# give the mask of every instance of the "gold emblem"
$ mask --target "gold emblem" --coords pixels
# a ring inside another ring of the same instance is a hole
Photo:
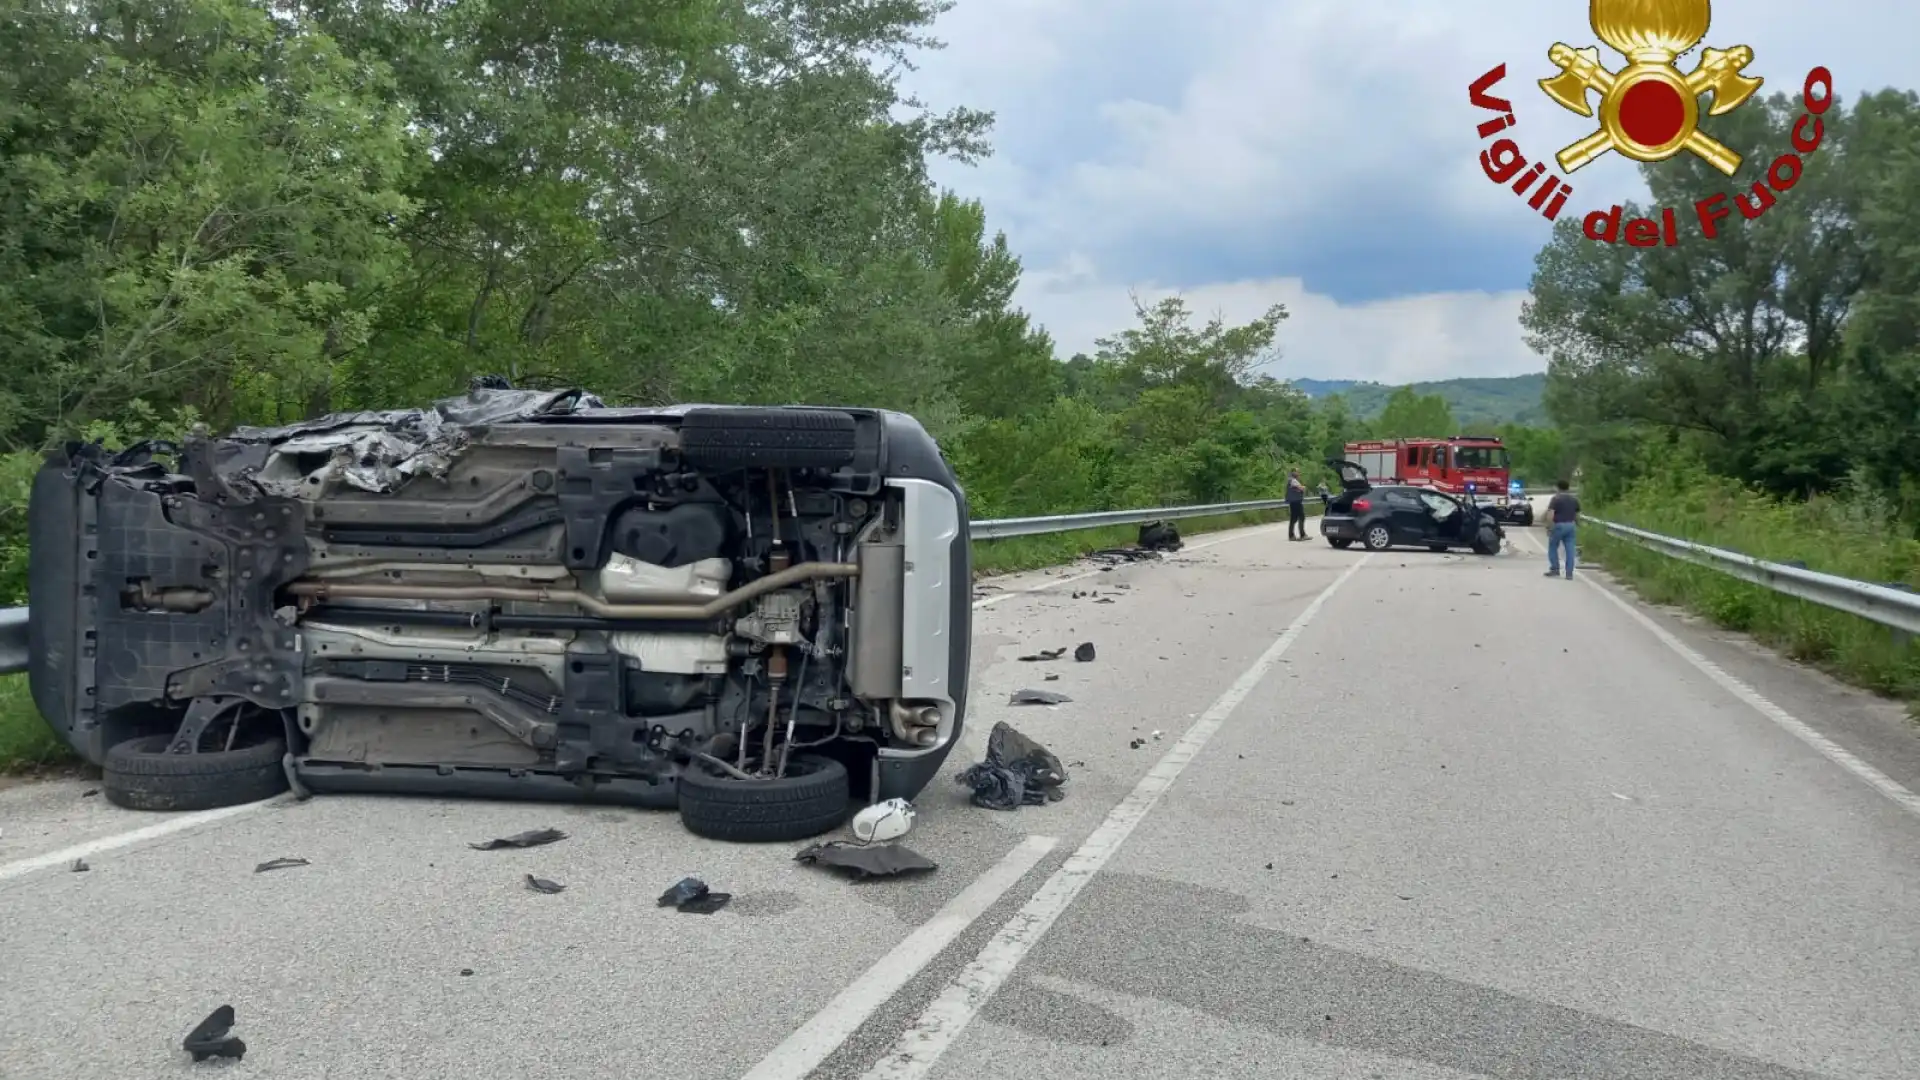
[[[1743,44],[1724,50],[1706,48],[1693,72],[1682,74],[1673,61],[1703,40],[1710,26],[1710,0],[1590,0],[1590,25],[1598,38],[1630,60],[1617,74],[1602,66],[1597,48],[1576,49],[1555,42],[1548,56],[1562,73],[1538,82],[1549,98],[1582,117],[1595,115],[1586,95],[1590,91],[1600,94],[1599,130],[1559,151],[1556,158],[1563,171],[1572,173],[1610,150],[1642,163],[1662,162],[1686,149],[1728,176],[1735,174],[1742,156],[1698,129],[1700,95],[1712,93],[1709,115],[1722,115],[1741,105],[1759,89],[1764,79],[1741,75],[1755,54]]]

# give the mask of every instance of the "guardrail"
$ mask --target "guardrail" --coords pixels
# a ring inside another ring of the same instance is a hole
[[[1623,536],[1662,554],[1692,562],[1780,593],[1876,622],[1903,634],[1920,634],[1920,596],[1903,588],[1865,582],[1757,558],[1596,518],[1586,519],[1615,535]]]
[[[1076,531],[1103,527],[1277,509],[1285,506],[1284,500],[1258,500],[1201,505],[1019,518],[976,520],[970,523],[970,540],[987,540]],[[28,633],[29,609],[25,607],[0,608],[0,675],[15,674],[26,670],[28,663]]]

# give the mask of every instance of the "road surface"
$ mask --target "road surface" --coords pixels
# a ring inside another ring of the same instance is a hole
[[[1005,814],[973,808],[950,780],[925,793],[911,845],[942,865],[926,878],[854,885],[789,861],[790,846],[734,847],[692,839],[670,815],[588,808],[333,797],[179,819],[119,811],[67,781],[0,793],[0,1077],[45,1080],[198,1075],[178,1043],[216,1004],[233,1003],[249,1053],[230,1076],[430,1080],[437,1077],[930,1080],[1145,1077],[1598,1080],[1906,1080],[1920,1074],[1920,745],[1897,709],[1665,613],[1642,613],[1597,575],[1545,580],[1540,532],[1521,530],[1503,556],[1338,552],[1269,527],[1204,537],[1167,562],[1045,572],[994,581],[979,600],[972,727],[949,772],[978,756],[993,722],[1007,719],[1070,763],[1065,801]],[[704,917],[655,907],[655,896],[689,873],[737,896],[730,909]],[[571,837],[536,850],[476,852],[467,843],[552,824]],[[1094,662],[1028,663],[1019,655],[1094,641]],[[1027,686],[1072,697],[1055,708],[1003,704]],[[566,884],[557,896],[526,890],[527,872]],[[257,875],[254,865],[280,856],[311,864]]]

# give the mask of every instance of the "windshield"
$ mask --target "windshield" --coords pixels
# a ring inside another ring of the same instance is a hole
[[[1457,469],[1505,469],[1509,467],[1509,454],[1505,447],[1464,446],[1455,448],[1454,464]]]

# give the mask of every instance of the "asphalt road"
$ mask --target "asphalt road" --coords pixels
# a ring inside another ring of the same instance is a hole
[[[932,1080],[1143,1077],[1614,1080],[1819,1077],[1896,1080],[1920,1073],[1920,786],[1917,740],[1897,709],[1666,613],[1635,614],[1600,575],[1548,581],[1537,530],[1499,556],[1338,552],[1269,527],[1203,538],[1168,562],[1001,578],[979,593],[973,723],[955,772],[1002,719],[1054,749],[1072,773],[1065,801],[1005,814],[976,809],[945,779],[924,795],[910,845],[942,864],[930,877],[854,885],[789,861],[790,847],[731,847],[690,838],[671,815],[584,808],[329,797],[182,820],[118,811],[73,781],[0,791],[0,1078],[101,1080],[194,1074],[179,1039],[216,1004],[233,1003],[249,1053],[230,1075],[427,1080],[437,1077]],[[688,873],[737,898],[706,917],[656,908],[655,896]],[[467,843],[552,824],[571,836],[539,850],[476,852]],[[1094,641],[1094,662],[1027,663],[1019,655]],[[1072,696],[1059,707],[1008,707],[1008,694],[1030,686]],[[527,891],[527,872],[567,884],[558,896]],[[256,863],[290,855],[311,865],[255,874]]]

